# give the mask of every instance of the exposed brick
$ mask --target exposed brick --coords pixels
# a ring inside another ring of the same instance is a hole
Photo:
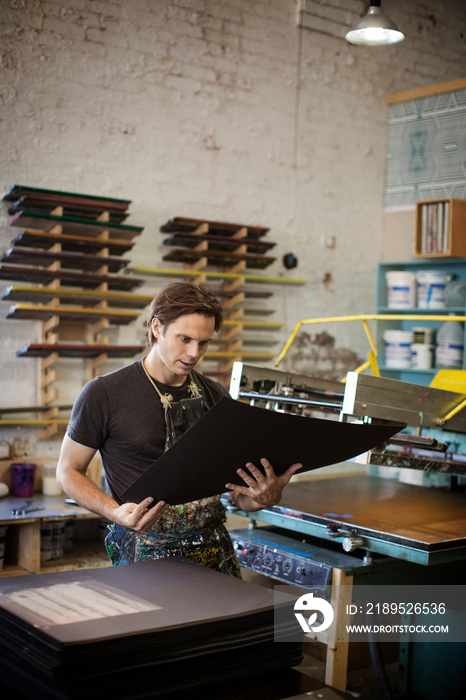
[[[303,25],[308,26],[306,21],[308,17],[319,17],[328,21],[346,26],[350,24],[353,20],[350,12],[340,6],[337,7],[322,3],[315,0],[306,0],[303,16]]]
[[[117,20],[121,18],[125,10],[126,3],[119,0],[114,1],[110,0],[87,0],[84,6],[92,10],[92,12],[99,13],[104,17],[108,19]],[[74,4],[74,0],[68,0],[69,4]],[[133,1],[131,4],[137,7],[137,3]],[[139,5],[140,12],[142,9],[140,5]],[[129,11],[131,12],[131,7],[129,7]]]
[[[241,24],[242,20],[242,15],[241,8],[244,3],[232,3],[227,0],[218,0],[214,2],[208,2],[206,6],[206,14],[216,18],[220,18],[226,22]]]
[[[333,21],[325,17],[319,16],[315,14],[311,14],[305,13],[302,18],[302,26],[306,29],[316,32],[327,34],[340,38],[343,38],[347,30],[346,26],[339,22]]]
[[[239,51],[241,46],[241,37],[236,33],[229,33],[225,31],[219,31],[208,29],[204,29],[202,32],[203,39],[209,44],[217,44],[224,50],[228,49],[236,51]]]
[[[82,24],[66,21],[60,18],[44,17],[42,26],[43,31],[60,37],[65,37],[69,39],[82,40],[84,37],[84,30]]]

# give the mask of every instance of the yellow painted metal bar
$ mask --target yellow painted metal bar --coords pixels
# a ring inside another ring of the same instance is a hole
[[[294,340],[297,334],[304,323],[307,323],[307,321],[299,321],[292,332],[283,349],[279,355],[276,361],[275,365],[278,366],[281,362],[285,356]]]
[[[462,410],[466,405],[466,399],[465,399],[461,402],[454,408],[442,418],[438,418],[437,422],[439,426],[440,425],[443,425],[449,420]]]
[[[373,337],[371,333],[366,319],[363,319],[362,321],[364,329],[365,329],[366,335],[369,341],[373,355],[377,358],[377,350]]]
[[[273,329],[278,329],[283,327],[284,323],[274,322],[251,321],[237,320],[227,320],[222,322],[222,326],[236,326],[240,325],[246,327],[256,328]]]
[[[372,374],[375,376],[380,376],[380,370],[377,361],[377,350],[376,345],[373,338],[366,320],[365,319],[362,321],[371,349],[368,353],[368,359]]]
[[[371,347],[371,354],[369,354],[369,365],[376,367],[378,372],[378,367],[376,361],[377,351],[373,340],[367,325],[367,321],[375,320],[376,321],[406,320],[425,321],[466,321],[466,315],[415,314],[397,314],[367,314],[307,319],[300,321],[296,326],[278,357],[274,366],[279,366],[288,351],[296,336],[299,330],[303,325],[323,323],[344,322],[360,321],[363,322]],[[355,371],[362,371],[361,366]],[[362,367],[367,368],[367,362]]]
[[[377,356],[373,354],[375,353],[369,352],[368,354],[370,369],[371,367],[371,371],[374,376],[380,376],[380,370],[377,361]]]
[[[206,358],[245,358],[268,359],[273,359],[276,355],[273,353],[250,352],[234,351],[229,352],[227,351],[220,351],[216,352],[214,351],[212,352],[206,352],[204,356]]]
[[[219,272],[199,270],[176,270],[160,268],[150,268],[142,266],[136,266],[125,272],[130,271],[139,274],[144,274],[158,276],[189,277],[202,276],[215,279],[239,279],[243,278],[247,281],[271,283],[276,284],[291,284],[302,285],[308,283],[305,279],[255,275],[244,273],[237,273]]]
[[[371,365],[370,361],[367,361],[353,371],[360,373],[364,371],[366,369],[370,367],[371,367]],[[342,381],[344,381],[343,379]]]

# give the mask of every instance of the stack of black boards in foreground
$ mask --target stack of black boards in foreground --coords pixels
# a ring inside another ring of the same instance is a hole
[[[281,670],[287,670],[301,662],[301,643],[296,641],[296,624],[289,596],[211,570],[179,557],[103,569],[66,571],[36,576],[7,578],[0,581],[0,678],[4,686],[25,698],[55,700],[74,698],[91,700],[103,697],[122,698],[169,698],[194,689],[226,688],[232,682],[270,672],[278,679]],[[280,614],[280,630],[273,629],[277,600],[281,611],[289,605],[289,614]],[[278,632],[281,641],[274,641]]]

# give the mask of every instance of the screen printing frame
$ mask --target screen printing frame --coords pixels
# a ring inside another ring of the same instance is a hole
[[[444,418],[466,398],[466,394],[449,391],[428,386],[414,384],[403,381],[361,374],[353,371],[347,373],[342,410],[343,417],[359,415],[379,419],[403,422],[410,426],[425,428],[438,428]],[[466,411],[463,410],[454,416],[446,423],[448,430],[466,433]]]

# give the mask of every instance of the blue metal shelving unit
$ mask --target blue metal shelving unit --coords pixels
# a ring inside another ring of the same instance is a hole
[[[388,313],[429,315],[440,314],[447,316],[451,313],[462,315],[466,315],[466,302],[461,306],[447,307],[443,309],[420,309],[416,307],[404,310],[389,308],[387,304],[387,287],[385,275],[387,271],[407,271],[411,272],[440,270],[451,276],[452,279],[466,279],[466,258],[444,258],[436,259],[430,258],[407,261],[383,262],[378,264],[377,275],[376,304],[376,313],[381,314]],[[419,321],[407,321],[385,321],[377,323],[375,338],[377,347],[379,368],[382,376],[403,381],[419,384],[430,384],[436,372],[435,366],[431,369],[397,369],[389,368],[384,365],[384,358],[385,350],[383,338],[384,331],[388,329],[407,330],[415,326],[424,325],[438,330],[441,325],[441,322],[427,321],[423,323]],[[466,369],[466,352],[463,361],[463,369]]]

